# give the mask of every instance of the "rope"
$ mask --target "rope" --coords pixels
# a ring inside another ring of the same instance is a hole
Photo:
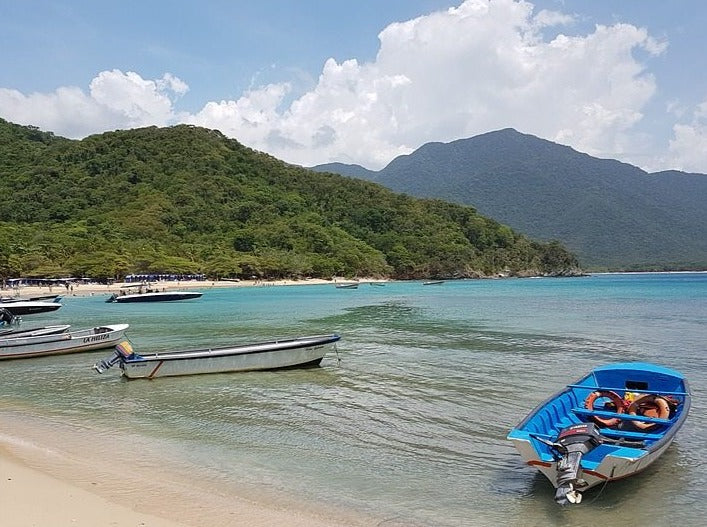
[[[593,504],[601,495],[605,489],[610,480],[612,479],[614,475],[615,467],[613,467],[610,476],[605,480],[603,484],[600,488],[598,492],[589,503],[589,505]]]

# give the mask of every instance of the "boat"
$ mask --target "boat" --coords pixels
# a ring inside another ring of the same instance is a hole
[[[37,336],[58,334],[66,332],[71,326],[67,324],[62,325],[54,325],[23,329],[10,329],[0,330],[0,342],[5,339],[12,338],[30,337]]]
[[[0,308],[8,312],[15,317],[54,311],[59,309],[63,306],[58,299],[50,302],[44,301],[20,300],[9,301],[0,303]]]
[[[561,505],[580,503],[583,492],[595,486],[631,476],[644,470],[660,457],[670,445],[686,419],[690,408],[691,398],[688,382],[682,374],[666,367],[644,362],[625,362],[606,365],[596,368],[577,381],[565,387],[532,410],[506,437],[512,442],[526,463],[540,471],[555,487],[555,501]]]
[[[117,324],[96,327],[77,331],[54,334],[0,339],[0,360],[29,358],[74,353],[112,347],[125,338],[124,333],[129,328],[129,324]]]
[[[444,283],[444,281],[442,280],[432,280],[428,281],[424,281],[423,284],[424,285],[440,285]]]
[[[129,339],[118,344],[112,356],[95,364],[94,368],[99,374],[119,363],[123,376],[130,379],[139,378],[151,379],[161,377],[200,374],[311,367],[318,366],[327,352],[341,338],[338,334],[318,336],[309,336],[251,344],[191,350],[161,352],[142,355],[135,353]]]
[[[111,295],[106,301],[108,303],[115,302],[119,303],[175,301],[193,299],[203,296],[201,292],[187,291],[160,291],[147,284],[130,285],[122,286],[118,294]]]
[[[0,297],[0,303],[10,302],[25,301],[58,301],[61,299],[59,294],[49,294],[47,295],[43,295],[27,297]]]
[[[360,283],[356,282],[348,282],[346,283],[338,283],[334,286],[338,289],[357,289]]]

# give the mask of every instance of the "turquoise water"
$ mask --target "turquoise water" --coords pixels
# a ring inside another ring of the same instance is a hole
[[[200,376],[128,382],[119,377],[117,368],[98,376],[90,367],[110,351],[0,363],[0,415],[11,428],[0,432],[6,440],[29,441],[55,455],[92,463],[96,480],[131,476],[132,486],[123,490],[127,500],[145,492],[186,493],[201,503],[214,501],[202,525],[230,525],[228,505],[231,494],[274,500],[282,506],[346,513],[353,524],[390,526],[559,525],[702,525],[707,509],[703,495],[705,489],[707,352],[707,274],[600,275],[571,279],[518,279],[447,282],[440,286],[424,286],[419,282],[391,283],[382,288],[363,284],[356,290],[341,290],[329,285],[219,289],[203,288],[204,296],[196,301],[158,304],[105,304],[106,295],[66,298],[59,312],[25,318],[24,326],[70,322],[76,329],[100,324],[126,322],[131,325],[128,334],[138,352],[206,346],[310,334],[339,333],[343,339],[318,369]],[[551,484],[523,464],[505,437],[509,429],[550,393],[599,364],[629,360],[656,362],[683,371],[690,381],[694,397],[690,418],[662,459],[641,475],[588,492],[582,505],[564,510],[554,504]],[[157,465],[169,475],[157,481],[149,477]]]

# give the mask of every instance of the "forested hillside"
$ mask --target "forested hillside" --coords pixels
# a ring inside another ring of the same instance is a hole
[[[448,143],[428,143],[409,155],[398,157],[379,172],[371,172],[354,165],[330,164],[315,168],[378,182],[393,190],[420,197],[437,198],[475,207],[480,213],[493,218],[535,239],[560,241],[578,256],[583,267],[596,270],[705,269],[707,265],[707,206],[707,175],[672,172],[649,174],[637,167],[609,159],[598,159],[567,147],[510,129],[506,129]]]
[[[373,183],[332,174],[322,174],[287,164],[246,147],[216,131],[184,125],[111,132],[75,141],[0,120],[0,276],[85,276],[114,279],[135,272],[205,273],[211,277],[280,277],[383,276],[406,278],[480,276],[507,271],[516,274],[570,274],[577,271],[577,260],[558,243],[537,243],[478,213],[473,208],[400,195]]]

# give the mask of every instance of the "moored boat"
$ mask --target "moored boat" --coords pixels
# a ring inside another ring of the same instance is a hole
[[[338,289],[357,289],[360,283],[356,282],[346,282],[344,283],[338,283],[334,286]]]
[[[119,363],[123,375],[128,378],[149,378],[198,374],[313,367],[319,365],[324,356],[340,338],[338,334],[301,337],[251,344],[213,348],[141,354],[134,353],[131,343],[126,340],[117,345],[114,355],[95,364],[94,368],[98,373],[102,373],[114,365]]]
[[[423,285],[441,285],[445,282],[442,280],[430,280],[429,281],[425,281],[424,280]]]
[[[106,348],[114,346],[125,338],[124,333],[129,328],[128,323],[102,326],[76,331],[44,335],[0,339],[0,360],[27,358],[74,353]]]
[[[119,293],[112,295],[105,301],[109,303],[113,302],[120,303],[143,302],[157,302],[185,300],[198,298],[202,296],[202,292],[188,291],[160,291],[149,286],[149,284],[138,284],[136,285],[130,285],[121,287]]]
[[[50,294],[46,295],[43,295],[27,297],[22,297],[18,296],[12,297],[0,297],[0,303],[12,302],[23,301],[57,301],[61,300],[60,295],[56,294]]]
[[[62,305],[57,298],[57,300],[48,302],[46,301],[14,300],[0,303],[0,307],[8,312],[15,317],[20,316],[49,312],[60,309]]]
[[[545,475],[556,488],[555,501],[562,505],[580,502],[584,491],[594,486],[633,475],[645,469],[663,454],[688,416],[691,400],[688,382],[682,374],[669,368],[642,362],[612,364],[596,368],[574,383],[568,385],[531,411],[508,435],[525,462]]]

